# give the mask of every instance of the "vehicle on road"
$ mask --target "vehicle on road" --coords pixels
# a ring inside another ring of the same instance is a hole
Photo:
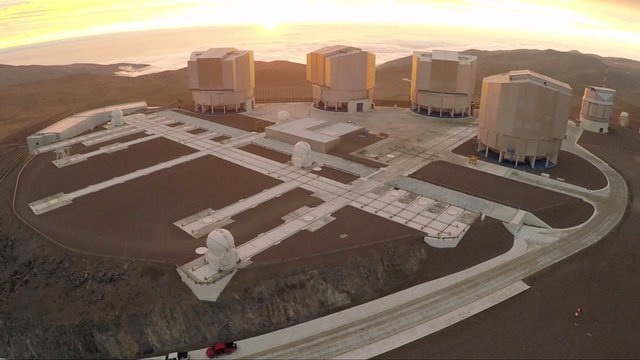
[[[217,343],[213,346],[206,349],[206,354],[208,358],[215,358],[222,355],[227,355],[232,353],[237,350],[237,344],[233,342],[229,342],[227,343]]]
[[[188,352],[176,352],[172,353],[165,355],[165,360],[189,360],[190,358],[190,356]]]

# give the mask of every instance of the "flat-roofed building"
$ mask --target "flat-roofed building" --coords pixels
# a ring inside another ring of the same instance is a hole
[[[112,115],[115,109],[117,114],[123,116],[146,110],[148,106],[145,101],[139,101],[103,107],[82,112],[69,116],[27,137],[28,148],[31,154],[37,153],[37,149],[43,146],[70,139],[77,136],[82,133],[95,128],[113,119]]]
[[[304,118],[296,120],[290,121],[270,126],[265,129],[265,137],[277,140],[294,145],[301,140],[309,144],[311,150],[323,153],[327,153],[333,148],[339,144],[343,137],[364,131],[364,127],[340,122],[332,122],[324,120],[308,118]]]
[[[249,110],[254,108],[255,104],[254,92],[255,88],[254,61],[252,50],[238,50],[234,48],[212,48],[205,51],[197,51],[192,53],[188,62],[188,71],[189,87],[192,93],[196,111],[215,113],[216,108],[224,112],[229,111]]]
[[[307,54],[307,81],[312,83],[313,105],[318,108],[328,110],[354,112],[366,111],[373,107],[373,89],[375,85],[375,55],[357,48],[340,45],[336,45],[322,48]]]
[[[488,157],[490,151],[497,153],[499,161],[508,160],[516,163],[529,162],[532,167],[537,159],[546,159],[545,165],[556,164],[562,141],[565,137],[572,96],[572,88],[567,84],[528,70],[519,70],[483,78],[478,125],[478,150]]]
[[[474,94],[477,56],[460,54],[454,51],[438,50],[432,52],[414,52],[412,59],[412,72],[410,96],[411,102],[411,109],[419,113],[432,116],[447,117],[465,117],[471,114],[471,101]]]
[[[602,133],[608,133],[609,125],[613,112],[613,106],[616,90],[600,87],[589,86],[585,88],[580,114],[580,128],[591,132]]]

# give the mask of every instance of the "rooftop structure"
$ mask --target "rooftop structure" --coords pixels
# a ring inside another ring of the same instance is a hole
[[[471,101],[474,93],[477,57],[472,55],[464,55],[454,51],[436,50],[432,52],[414,52],[412,60],[411,97],[411,110],[433,116],[465,117],[471,114]]]
[[[143,110],[147,109],[147,103],[143,101],[135,102],[121,104],[94,109],[75,114],[65,118],[33,134],[27,138],[27,143],[29,151],[33,154],[37,148],[50,144],[72,138],[84,132],[92,129],[111,120],[113,115],[120,115],[116,121],[119,126],[124,125],[124,120],[121,115],[128,115]]]
[[[545,158],[547,167],[550,162],[555,164],[565,135],[570,108],[572,88],[567,84],[528,70],[520,70],[487,77],[483,80],[481,102],[478,123],[478,149],[488,156],[490,151],[498,153],[500,162],[505,159],[516,162],[529,162],[533,168],[536,159]]]
[[[189,87],[192,93],[195,104],[195,110],[204,112],[209,111],[214,114],[215,109],[221,109],[224,113],[228,110],[238,111],[242,109],[249,110],[255,106],[254,92],[255,86],[253,51],[249,50],[238,50],[234,48],[212,48],[206,51],[197,51],[192,53],[188,63]]]
[[[310,149],[319,152],[326,153],[339,143],[341,137],[363,130],[363,127],[342,123],[333,123],[323,120],[307,118],[291,121],[267,127],[265,133],[267,138],[276,139],[291,144],[295,144],[302,140],[310,145]]]
[[[373,90],[375,83],[375,55],[357,48],[340,45],[335,45],[322,48],[307,54],[307,81],[312,83],[313,103],[316,107],[327,110],[354,112],[366,111],[373,107]]]
[[[590,132],[607,133],[612,115],[614,98],[616,91],[608,88],[590,86],[585,88],[584,95],[582,99],[582,105],[580,113],[580,128]]]

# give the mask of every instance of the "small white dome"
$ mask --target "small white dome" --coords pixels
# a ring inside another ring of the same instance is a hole
[[[277,113],[277,120],[280,121],[286,121],[290,120],[290,113],[287,111],[282,110]]]
[[[619,117],[619,125],[622,127],[627,127],[629,123],[629,114],[626,112],[621,112],[620,116]]]
[[[121,109],[117,108],[113,110],[112,109],[111,115],[111,119],[113,119],[123,117],[123,111]]]
[[[292,157],[292,161],[293,165],[304,168],[312,165],[313,161],[311,155],[311,149],[309,144],[303,141],[299,141],[294,145]]]
[[[301,152],[310,153],[311,149],[309,144],[308,143],[303,141],[298,141],[294,146],[294,152],[298,151]]]
[[[206,245],[209,251],[216,255],[221,255],[231,250],[235,247],[234,239],[232,235],[228,230],[224,229],[215,229],[209,233],[206,241]]]
[[[112,110],[111,115],[111,122],[114,127],[119,127],[124,125],[125,123],[122,110],[117,108],[117,109]]]

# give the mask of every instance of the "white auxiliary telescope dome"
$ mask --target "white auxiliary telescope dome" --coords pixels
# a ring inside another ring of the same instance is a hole
[[[279,122],[287,121],[290,120],[290,113],[287,111],[283,110],[278,112],[276,117]]]
[[[621,112],[621,113],[619,117],[619,125],[622,127],[627,127],[629,122],[629,114],[626,112]]]
[[[217,271],[229,271],[234,269],[237,265],[239,258],[239,254],[235,248],[234,239],[230,232],[225,229],[215,229],[207,236],[206,245],[208,250],[205,257],[210,267]]]
[[[124,125],[125,123],[123,113],[124,112],[120,109],[115,109],[111,111],[111,118],[112,126],[115,127],[119,127]]]
[[[294,145],[291,163],[295,166],[303,168],[310,167],[313,162],[311,155],[311,148],[309,144],[303,141],[299,141]]]

